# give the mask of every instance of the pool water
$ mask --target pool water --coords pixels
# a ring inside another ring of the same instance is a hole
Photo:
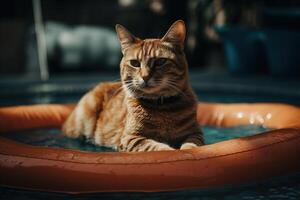
[[[227,128],[222,128],[207,126],[202,127],[202,129],[204,133],[205,143],[207,144],[211,144],[227,140],[243,137],[258,134],[262,132],[264,132],[272,129],[261,126],[255,125],[244,125],[242,126],[238,126]]]
[[[69,138],[61,134],[60,129],[37,129],[39,130],[34,130],[18,132],[14,133],[6,134],[3,136],[20,142],[36,146],[41,146],[61,148],[70,149],[75,149],[85,151],[101,152],[105,152],[114,151],[113,149],[101,146],[95,145],[91,143],[81,139],[75,139]],[[205,144],[211,144],[219,142],[236,138],[243,137],[260,133],[269,129],[265,128],[262,126],[246,125],[248,126],[240,126],[228,128],[222,128],[212,127],[206,126],[202,127],[204,134]]]

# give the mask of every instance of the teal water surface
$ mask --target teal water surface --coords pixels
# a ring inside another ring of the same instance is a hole
[[[58,148],[73,149],[85,151],[102,152],[114,151],[113,149],[101,146],[95,145],[89,142],[82,139],[73,139],[62,135],[59,129],[40,129],[36,130],[25,131],[14,133],[10,133],[3,136],[28,144],[36,146],[56,147]],[[265,128],[261,126],[247,125],[249,126],[241,126],[226,128],[221,128],[206,126],[202,127],[204,134],[205,144],[211,144],[219,142],[236,138],[248,136],[260,133],[269,129]]]

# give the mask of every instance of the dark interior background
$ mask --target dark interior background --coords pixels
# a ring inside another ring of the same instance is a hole
[[[179,18],[185,20],[188,28],[188,33],[186,41],[186,52],[191,68],[207,71],[228,71],[223,42],[213,27],[218,26],[238,26],[256,29],[264,29],[268,28],[290,30],[299,30],[300,26],[299,19],[299,12],[300,2],[296,0],[205,0],[188,0],[184,1],[162,0],[105,0],[101,1],[95,0],[41,0],[43,22],[47,36],[48,27],[50,27],[52,36],[56,34],[55,30],[62,31],[66,30],[72,36],[77,28],[84,27],[81,31],[73,40],[77,42],[84,41],[77,45],[73,44],[69,47],[61,47],[52,41],[52,45],[48,52],[48,66],[51,78],[58,74],[71,73],[80,73],[106,70],[118,71],[118,62],[104,60],[111,55],[120,56],[119,51],[112,48],[111,52],[104,46],[100,44],[94,47],[90,47],[83,42],[90,37],[97,38],[97,34],[101,34],[105,30],[108,35],[102,36],[104,41],[113,40],[115,23],[120,23],[127,27],[133,33],[141,38],[156,37],[161,37],[172,23]],[[2,0],[0,10],[0,76],[5,77],[9,75],[14,75],[39,79],[40,73],[36,40],[35,24],[33,12],[33,1],[27,0]],[[268,11],[277,10],[283,11],[288,10],[288,12],[295,10],[296,15],[270,15]],[[96,28],[94,36],[89,36],[95,31],[89,28]],[[268,76],[268,68],[262,72]],[[88,52],[96,54],[91,56]]]

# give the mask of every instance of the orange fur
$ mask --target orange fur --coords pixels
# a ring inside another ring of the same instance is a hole
[[[189,84],[188,67],[186,59],[183,51],[183,47],[185,35],[185,26],[183,21],[176,21],[162,39],[148,39],[142,40],[134,36],[120,24],[115,27],[121,44],[123,56],[120,65],[121,82],[115,82],[101,83],[83,97],[66,121],[63,126],[63,132],[70,137],[78,137],[82,136],[97,144],[115,148],[121,151],[146,151],[181,149],[192,148],[203,144],[202,133],[198,125],[196,117],[197,100],[195,95]]]

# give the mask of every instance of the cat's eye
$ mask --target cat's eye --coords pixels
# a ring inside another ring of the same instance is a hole
[[[155,60],[153,64],[154,67],[159,67],[164,65],[165,63],[166,65],[167,59],[165,58],[159,58]]]
[[[130,65],[134,67],[139,68],[140,66],[140,62],[137,60],[130,60]]]

